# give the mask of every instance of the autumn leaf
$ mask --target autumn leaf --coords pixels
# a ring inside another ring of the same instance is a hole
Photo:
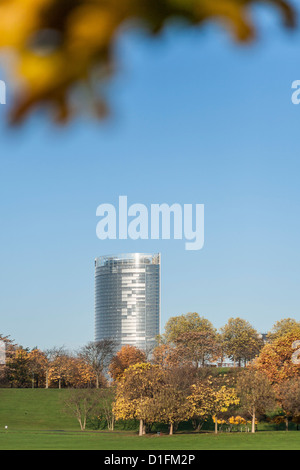
[[[171,19],[179,19],[189,27],[200,27],[209,21],[217,22],[228,31],[238,42],[245,42],[255,39],[256,27],[251,14],[251,7],[256,4],[264,4],[272,6],[280,11],[285,27],[295,27],[296,15],[290,0],[121,0],[53,0],[2,0],[0,4],[0,49],[7,55],[9,50],[13,60],[6,61],[4,65],[17,84],[11,116],[11,123],[19,123],[33,110],[41,106],[54,111],[54,118],[59,121],[66,121],[77,112],[82,112],[82,106],[73,107],[70,96],[80,87],[86,87],[92,97],[88,102],[89,110],[100,117],[106,115],[106,98],[103,86],[115,71],[115,58],[114,47],[124,27],[129,28],[141,27],[150,34],[157,35],[166,27]]]

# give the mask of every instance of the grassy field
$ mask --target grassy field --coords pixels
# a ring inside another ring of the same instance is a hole
[[[249,450],[300,450],[300,432],[276,432],[262,431],[254,435],[243,433],[220,434],[216,436],[212,433],[190,434],[177,434],[173,436],[152,434],[141,438],[133,431],[123,431],[119,430],[112,433],[101,431],[92,431],[80,432],[77,422],[62,412],[63,404],[64,390],[14,390],[1,389],[0,394],[0,450],[45,450],[49,449],[108,450]],[[4,430],[7,425],[9,430]]]
[[[163,436],[162,437],[152,436],[148,436],[140,438],[130,433],[126,432],[107,433],[101,432],[82,432],[35,431],[16,431],[0,432],[0,450],[7,450],[119,450],[300,450],[300,433],[292,432],[288,433],[282,432],[260,432],[255,435],[245,434],[222,434],[218,436],[211,434]]]
[[[78,425],[77,421],[63,413],[64,406],[63,401],[65,390],[49,389],[50,390],[38,389],[0,389],[0,429],[7,425],[11,431],[22,430],[78,430]]]

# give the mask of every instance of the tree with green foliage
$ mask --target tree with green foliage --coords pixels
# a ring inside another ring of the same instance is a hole
[[[221,330],[221,334],[222,348],[226,356],[230,358],[235,363],[233,364],[241,367],[242,364],[246,365],[250,361],[258,355],[263,346],[263,342],[258,333],[251,325],[249,322],[240,318],[230,318],[228,322]]]
[[[154,351],[154,356],[157,360],[160,351],[161,353],[170,351],[166,358],[169,363],[173,361],[173,365],[192,365],[197,368],[202,367],[216,360],[221,354],[219,335],[211,322],[205,318],[194,312],[183,315],[170,318],[165,326],[164,343],[157,347]]]
[[[165,332],[164,336],[167,343],[174,343],[179,338],[186,333],[197,332],[202,332],[217,333],[211,322],[203,317],[201,317],[198,313],[194,312],[195,313],[189,313],[178,316],[172,317],[168,320],[165,326]]]

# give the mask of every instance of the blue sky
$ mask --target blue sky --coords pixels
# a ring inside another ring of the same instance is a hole
[[[0,298],[1,334],[8,334],[24,346],[45,348],[62,345],[75,348],[94,338],[94,258],[103,254],[130,252],[162,252],[162,325],[172,316],[195,311],[211,320],[218,329],[232,316],[242,316],[260,331],[267,331],[279,319],[291,316],[299,320],[300,306],[299,201],[300,107],[291,104],[291,83],[300,78],[299,33],[286,33],[279,28],[277,16],[267,10],[259,10],[257,14],[261,25],[261,37],[255,45],[243,47],[235,45],[218,27],[208,27],[200,32],[169,29],[160,40],[151,41],[137,33],[125,36],[118,46],[120,70],[109,90],[113,113],[112,119],[103,124],[82,117],[63,129],[55,129],[43,115],[33,116],[20,130],[9,130],[5,123],[5,106],[0,108],[0,237],[1,255],[0,272],[1,294]],[[184,241],[99,241],[96,236],[96,207],[103,202],[117,204],[119,195],[127,195],[130,203],[200,203],[205,204],[205,247],[199,252],[185,252]]]

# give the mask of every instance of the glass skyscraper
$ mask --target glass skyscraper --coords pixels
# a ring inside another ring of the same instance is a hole
[[[119,349],[125,345],[132,345],[149,352],[155,345],[155,337],[160,334],[160,269],[161,259],[160,254],[145,254],[136,253],[101,257],[95,259],[95,341],[110,338],[115,339]]]

